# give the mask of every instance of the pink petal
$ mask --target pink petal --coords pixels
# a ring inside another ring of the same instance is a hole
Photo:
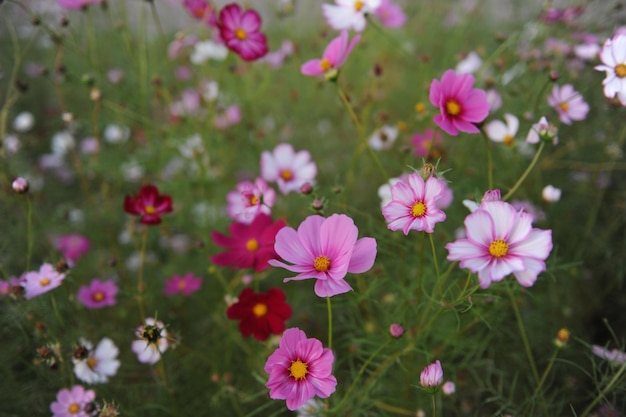
[[[306,62],[301,66],[300,70],[303,75],[314,76],[323,75],[324,73],[320,65],[322,61],[321,59],[313,59]]]
[[[347,46],[348,42],[348,30],[342,30],[339,36],[333,39],[328,45],[325,50],[322,57],[332,63],[335,68],[340,67],[338,63],[341,59]]]
[[[239,23],[241,28],[248,34],[256,32],[260,29],[261,23],[261,19],[259,15],[256,11],[252,10],[247,10],[241,17]]]
[[[487,248],[499,236],[495,234],[494,220],[488,211],[483,210],[479,207],[475,212],[467,216],[465,220],[466,235],[469,240],[485,248]]]
[[[348,268],[348,272],[353,273],[363,273],[371,269],[374,264],[377,252],[377,244],[374,238],[367,237],[358,239],[354,247]]]
[[[317,280],[314,287],[316,295],[320,297],[329,297],[340,294],[348,292],[352,290],[352,288],[346,281],[342,279],[343,280]]]
[[[304,250],[309,253],[312,258],[321,255],[327,255],[329,254],[323,253],[324,249],[320,242],[320,235],[322,226],[325,220],[324,217],[317,215],[311,215],[304,220],[298,227],[297,236],[298,240],[302,243]]]

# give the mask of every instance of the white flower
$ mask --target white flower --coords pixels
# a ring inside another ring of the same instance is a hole
[[[70,150],[74,148],[75,144],[74,138],[71,133],[66,131],[62,131],[56,133],[53,137],[51,146],[53,154],[58,156],[62,156],[66,154]]]
[[[531,129],[530,129],[526,139],[526,143],[533,144],[539,143],[540,140],[551,140],[555,146],[558,142],[558,135],[557,137],[558,130],[555,126],[548,122],[545,116],[543,116],[538,123],[532,125]]]
[[[114,144],[126,142],[130,136],[130,130],[128,127],[114,124],[109,124],[105,129],[103,137],[106,142],[109,143]]]
[[[2,142],[2,144],[6,150],[6,151],[8,155],[12,155],[17,153],[21,147],[21,143],[17,136],[10,134],[6,136]]]
[[[295,411],[297,412],[296,417],[323,417],[327,408],[324,402],[316,398],[312,398],[308,400]]]
[[[381,209],[392,201],[391,187],[402,180],[399,176],[395,178],[390,178],[387,183],[381,185],[378,189],[378,195],[381,200]]]
[[[490,89],[486,91],[486,97],[488,102],[490,106],[490,112],[494,112],[498,110],[502,105],[502,98],[500,94],[495,90],[494,89]]]
[[[135,336],[139,339],[133,341],[131,347],[137,356],[140,363],[153,364],[159,361],[162,353],[166,351],[168,347],[167,335],[167,331],[161,321],[157,321],[153,318],[146,318],[143,325],[138,326],[135,332]]]
[[[577,57],[584,60],[594,60],[598,54],[600,48],[597,44],[593,43],[585,43],[574,46],[574,52]]]
[[[365,14],[374,12],[380,6],[381,0],[335,0],[336,5],[324,4],[322,6],[324,15],[328,24],[335,30],[353,29],[357,32],[361,32],[365,29],[366,23]]]
[[[496,142],[502,142],[510,146],[513,143],[519,127],[519,121],[517,117],[511,114],[507,113],[504,116],[506,124],[499,120],[494,120],[488,123],[485,127],[485,131],[490,140]]]
[[[543,188],[542,193],[543,200],[549,203],[552,203],[560,201],[562,190],[555,187],[551,185],[547,185],[547,186]]]
[[[611,39],[608,39],[604,44],[600,53],[600,59],[604,65],[595,66],[595,70],[606,71],[606,77],[603,81],[604,93],[607,98],[612,99],[617,96],[622,105],[626,106],[626,34],[620,34]]]
[[[108,382],[108,379],[116,374],[121,362],[117,358],[119,350],[113,342],[108,338],[103,338],[94,350],[91,342],[81,339],[80,344],[89,351],[84,359],[73,358],[74,368],[74,373],[78,379],[88,384],[104,383]]]
[[[311,159],[311,154],[307,151],[301,151],[295,152],[293,146],[287,143],[280,143],[272,152],[264,151],[261,156],[261,175],[264,180],[268,182],[276,182],[282,194],[287,194],[293,191],[299,191],[301,186],[305,183],[314,184],[317,173],[317,166]]]
[[[389,126],[385,125],[379,129],[374,132],[370,137],[369,142],[370,147],[375,150],[382,150],[391,148],[396,139],[398,135],[398,131],[397,127]]]
[[[139,163],[139,162],[133,159],[126,162],[121,165],[120,168],[125,179],[130,182],[137,182],[143,177],[144,173],[144,169]]]
[[[208,41],[198,42],[194,45],[194,49],[190,57],[190,60],[192,63],[197,65],[205,63],[207,60],[212,59],[222,61],[227,57],[228,53],[228,49],[225,45],[214,42],[210,40],[206,40]]]
[[[13,128],[18,132],[26,132],[30,130],[33,126],[35,120],[33,115],[29,112],[20,112],[16,117],[13,122]]]
[[[457,65],[455,69],[457,74],[472,74],[479,70],[482,66],[483,62],[479,55],[474,51],[472,51],[461,61]]]
[[[204,154],[205,152],[204,144],[203,144],[201,136],[198,134],[194,134],[185,141],[185,143],[178,146],[179,150],[183,156],[189,159],[193,159],[199,155]]]
[[[219,84],[215,81],[209,81],[204,83],[201,90],[202,97],[209,102],[216,100],[219,95]]]

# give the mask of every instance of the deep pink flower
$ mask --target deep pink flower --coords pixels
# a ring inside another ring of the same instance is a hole
[[[158,188],[152,185],[146,185],[141,188],[139,194],[131,197],[127,195],[124,202],[124,210],[129,214],[141,216],[140,222],[149,225],[161,224],[161,215],[172,212],[172,196],[159,194]]]
[[[68,9],[81,9],[91,4],[97,4],[102,2],[102,0],[57,0],[59,6]]]
[[[438,126],[450,135],[456,136],[461,131],[469,133],[480,133],[479,129],[475,124],[483,121],[489,113],[490,106],[487,100],[485,91],[473,88],[475,78],[469,74],[463,74],[457,75],[454,70],[446,70],[443,75],[441,81],[434,79],[430,87],[429,98],[432,104],[440,108],[440,113],[432,118]]]
[[[311,161],[311,154],[307,151],[303,151],[295,152],[291,144],[283,143],[276,146],[273,152],[264,151],[261,156],[261,175],[263,179],[269,182],[276,182],[281,193],[286,194],[293,191],[299,191],[301,186],[306,183],[314,184],[317,173],[317,167],[315,162]]]
[[[385,26],[393,28],[398,28],[404,25],[407,19],[402,9],[398,4],[394,3],[390,0],[382,0],[379,7],[375,11],[376,16],[380,19],[381,23]]]
[[[90,241],[85,237],[78,234],[69,234],[58,237],[55,242],[56,249],[62,252],[62,256],[67,260],[75,262],[83,255],[89,251],[90,247]]]
[[[589,105],[585,102],[580,93],[575,90],[571,84],[567,84],[561,87],[555,85],[548,99],[549,104],[558,112],[561,122],[566,124],[571,125],[573,121],[584,120],[586,117],[589,110]]]
[[[258,340],[263,341],[268,339],[270,334],[281,335],[285,329],[285,321],[291,317],[292,313],[291,305],[287,304],[285,294],[279,288],[271,288],[267,293],[257,293],[250,288],[244,288],[240,294],[237,302],[229,306],[227,310],[227,317],[232,320],[240,320],[239,327],[241,334],[245,337],[252,335]]]
[[[215,26],[217,18],[214,7],[211,4],[204,0],[184,0],[184,5],[193,17],[201,21],[206,22],[210,26]]]
[[[420,375],[420,384],[425,388],[435,388],[439,386],[443,381],[443,371],[439,360],[438,360],[424,368]]]
[[[548,256],[552,248],[552,235],[550,230],[543,230],[532,228],[532,216],[522,211],[517,212],[510,204],[502,201],[483,201],[479,207],[465,219],[466,237],[445,245],[449,252],[447,259],[453,261],[460,261],[460,266],[478,274],[481,287],[486,289],[493,282],[500,281],[509,274],[513,273],[521,286],[529,287],[533,285],[539,273],[546,269],[545,260]]]
[[[50,404],[50,410],[53,414],[53,417],[88,417],[92,415],[92,412],[85,409],[86,406],[94,401],[96,396],[94,390],[85,390],[81,385],[75,385],[70,389],[61,389],[57,394],[56,400]]]
[[[391,230],[402,230],[406,236],[410,230],[424,231],[428,233],[433,233],[435,224],[446,220],[446,214],[438,208],[437,203],[444,195],[445,188],[443,182],[432,176],[425,182],[420,174],[412,173],[403,181],[398,182],[391,187],[392,200],[382,210],[383,215],[388,223],[387,227]]]
[[[358,230],[351,218],[345,215],[334,214],[327,218],[316,215],[309,216],[300,225],[297,231],[289,227],[282,228],[276,236],[275,252],[284,260],[292,264],[290,265],[274,259],[269,261],[270,265],[286,269],[299,274],[293,277],[285,278],[283,282],[316,278],[315,293],[321,297],[327,297],[351,291],[351,287],[344,279],[347,273],[362,273],[367,271],[373,266],[377,251],[375,238],[365,237],[357,240]]]
[[[305,75],[312,76],[324,75],[328,79],[336,79],[339,67],[341,67],[348,57],[356,44],[360,39],[360,35],[356,35],[348,45],[348,30],[342,30],[339,36],[333,39],[326,48],[321,59],[313,59],[306,62],[301,66],[301,73]]]
[[[35,271],[27,272],[20,284],[25,290],[24,298],[30,299],[49,291],[61,285],[61,284],[66,275],[58,272],[56,270],[50,263],[45,263],[41,266],[39,271]]]
[[[263,179],[257,178],[254,182],[246,181],[241,182],[236,186],[236,190],[229,192],[227,196],[229,216],[240,223],[250,224],[259,213],[271,214],[271,209],[274,204],[276,196],[274,189],[270,188]]]
[[[443,141],[441,133],[432,129],[433,128],[428,128],[422,133],[415,133],[412,138],[411,143],[414,147],[414,154],[419,157],[427,157],[430,153],[431,155],[436,148],[441,146]]]
[[[118,288],[113,280],[102,281],[98,279],[93,279],[89,285],[83,286],[78,290],[77,297],[78,301],[82,303],[86,307],[90,309],[96,309],[109,306],[112,306],[116,304],[116,296],[118,292]]]
[[[265,34],[259,32],[262,21],[258,13],[254,10],[248,10],[244,12],[237,3],[232,3],[225,6],[219,13],[219,18],[217,23],[221,37],[225,45],[230,49],[241,56],[245,61],[252,61],[262,57],[269,51]]]
[[[279,343],[279,348],[272,353],[267,360],[264,369],[269,375],[269,379],[265,386],[270,389],[270,398],[275,399],[285,399],[287,408],[293,411],[300,407],[308,400],[314,397],[327,398],[335,391],[337,382],[332,373],[332,367],[334,360],[334,356],[331,350],[323,347],[322,343],[314,338],[308,338],[304,332],[297,328],[290,328],[285,331]]]
[[[170,279],[165,282],[165,286],[163,292],[167,295],[182,294],[187,296],[199,290],[202,283],[202,279],[193,275],[192,273],[188,273],[183,276],[175,275]]]
[[[211,261],[220,266],[231,266],[238,269],[253,268],[258,272],[265,270],[269,267],[268,260],[272,259],[277,257],[274,247],[275,238],[278,231],[285,226],[285,222],[281,220],[273,222],[271,216],[261,213],[248,225],[241,223],[233,223],[228,227],[232,238],[218,232],[211,232],[212,240],[218,245],[229,249],[211,257]]]

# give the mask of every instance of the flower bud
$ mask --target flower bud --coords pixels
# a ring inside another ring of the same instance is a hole
[[[404,329],[400,324],[394,323],[390,325],[389,330],[391,336],[395,338],[400,338],[404,333]]]
[[[12,187],[15,192],[19,194],[23,194],[27,193],[29,188],[29,184],[27,180],[21,177],[17,177],[12,183]]]
[[[443,371],[439,360],[436,360],[435,362],[429,365],[421,372],[420,379],[420,383],[422,387],[429,391],[433,392],[442,384],[443,380]]]
[[[557,333],[554,343],[558,348],[562,348],[568,343],[570,336],[570,332],[569,330],[565,328],[561,328]]]

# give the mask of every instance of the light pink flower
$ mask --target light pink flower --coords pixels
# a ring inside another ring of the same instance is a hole
[[[237,3],[232,3],[225,6],[220,12],[217,24],[221,38],[226,46],[234,52],[238,54],[246,61],[252,61],[262,57],[269,51],[265,34],[259,32],[262,21],[260,15],[254,10],[246,10],[245,13]]]
[[[233,126],[237,124],[241,121],[242,117],[241,111],[238,105],[231,105],[225,109],[222,113],[215,116],[213,120],[213,126],[219,129],[225,129]]]
[[[373,266],[377,252],[375,239],[370,237],[358,239],[358,229],[351,218],[345,215],[334,214],[327,218],[316,215],[309,216],[300,225],[297,231],[290,227],[285,227],[276,234],[275,252],[284,260],[294,265],[292,265],[273,259],[269,261],[270,265],[286,269],[299,274],[293,277],[285,278],[283,282],[316,278],[315,293],[321,297],[326,297],[344,293],[353,289],[344,279],[347,273],[362,273],[367,271]]]
[[[284,194],[294,191],[299,191],[301,186],[306,183],[313,184],[317,173],[317,166],[311,159],[311,154],[307,151],[300,151],[296,153],[291,144],[283,143],[276,146],[273,152],[264,151],[261,156],[261,175],[264,180],[270,182],[277,182],[280,191]]]
[[[50,410],[53,414],[53,417],[89,417],[92,413],[84,409],[86,406],[94,401],[96,396],[94,390],[85,390],[81,385],[75,385],[70,389],[61,389],[57,394],[56,401],[50,404]]]
[[[391,187],[392,199],[382,210],[383,215],[388,223],[387,227],[391,230],[402,230],[406,236],[410,230],[424,231],[428,233],[433,233],[435,224],[446,220],[446,214],[437,207],[437,201],[443,197],[444,187],[441,181],[432,176],[425,182],[419,173],[413,173],[408,175],[405,181],[400,181]]]
[[[25,289],[25,298],[30,299],[49,291],[61,285],[61,284],[66,275],[58,272],[56,270],[50,263],[45,263],[41,266],[39,271],[35,271],[27,272],[20,284]]]
[[[118,288],[113,280],[101,281],[98,279],[94,279],[89,285],[80,287],[77,296],[78,301],[82,303],[86,307],[90,309],[95,309],[116,305],[116,296],[118,292]]]
[[[334,360],[333,352],[329,348],[324,348],[321,342],[314,338],[308,338],[304,332],[297,328],[290,328],[285,331],[279,343],[279,347],[268,357],[264,369],[269,375],[269,379],[265,386],[270,390],[270,398],[275,399],[285,399],[287,408],[293,411],[300,407],[308,400],[314,397],[327,398],[335,391],[337,382],[332,373],[332,367]]]
[[[610,350],[598,345],[592,345],[592,353],[597,356],[608,361],[615,366],[619,366],[623,365],[626,361],[626,353],[623,352],[616,349]]]
[[[240,223],[250,224],[259,213],[264,213],[271,216],[271,209],[274,204],[276,197],[276,192],[271,188],[267,184],[263,179],[257,178],[254,182],[246,181],[241,182],[236,186],[236,190],[232,191],[227,194],[228,208],[228,213],[230,217]]]
[[[91,4],[97,4],[102,2],[102,0],[57,0],[59,6],[60,6],[67,9],[81,9],[90,5]]]
[[[449,252],[447,259],[451,261],[460,261],[460,266],[478,274],[481,288],[488,288],[492,282],[497,282],[512,273],[522,286],[529,287],[533,285],[537,278],[538,274],[546,269],[545,260],[548,256],[552,248],[552,234],[550,230],[542,230],[531,227],[532,217],[528,214],[521,211],[517,212],[510,204],[502,201],[483,201],[477,210],[466,217],[465,222],[466,237],[445,245]]]
[[[379,18],[382,24],[387,27],[394,28],[398,28],[404,25],[407,19],[402,9],[398,4],[394,3],[390,0],[381,0],[380,5],[375,11],[375,15]]]
[[[443,75],[441,81],[434,79],[430,87],[429,98],[432,104],[440,108],[440,113],[433,118],[434,122],[442,129],[449,134],[455,136],[461,131],[469,133],[479,133],[480,131],[475,124],[483,121],[489,113],[490,106],[487,100],[485,91],[473,88],[475,80],[471,74],[463,74],[457,75],[454,70],[446,70]]]
[[[167,332],[163,323],[152,318],[146,318],[143,324],[137,327],[134,335],[138,338],[132,342],[131,347],[133,351],[137,356],[140,363],[153,364],[159,361],[162,354],[168,349]]]
[[[549,104],[558,112],[561,122],[570,125],[573,121],[584,120],[586,117],[589,110],[589,105],[585,102],[580,93],[575,90],[571,84],[567,84],[561,87],[555,85],[548,99]]]
[[[443,371],[439,360],[438,360],[424,368],[420,375],[420,384],[425,388],[435,388],[439,386],[443,381]]]
[[[533,144],[539,143],[542,140],[550,142],[554,145],[558,145],[558,128],[548,121],[544,115],[537,123],[532,125],[526,138],[526,143]]]
[[[613,99],[616,95],[622,105],[626,107],[626,33],[621,34],[617,34],[611,39],[606,40],[600,52],[600,59],[603,65],[596,66],[595,69],[601,71],[605,71],[607,77],[603,80],[604,94],[608,99]]]
[[[301,66],[301,73],[305,75],[312,76],[324,75],[328,79],[335,79],[338,74],[338,70],[346,60],[354,47],[360,39],[360,35],[355,36],[349,44],[348,41],[348,30],[342,30],[339,36],[331,41],[326,48],[321,59],[313,59],[306,62]]]
[[[89,251],[90,247],[90,243],[88,239],[81,235],[73,233],[71,234],[61,236],[54,240],[56,249],[60,251],[66,260],[75,262],[83,255]]]
[[[444,395],[451,395],[455,393],[456,391],[456,387],[453,381],[448,381],[444,383],[442,387],[442,391]]]
[[[183,276],[175,275],[170,279],[165,281],[165,286],[163,292],[167,295],[182,294],[187,296],[199,290],[202,283],[202,279],[193,275],[191,272]]]
[[[381,5],[381,0],[335,0],[336,5],[324,4],[322,6],[324,16],[327,22],[333,29],[337,30],[352,29],[357,32],[361,32],[365,29],[366,23],[365,14],[374,12]]]

